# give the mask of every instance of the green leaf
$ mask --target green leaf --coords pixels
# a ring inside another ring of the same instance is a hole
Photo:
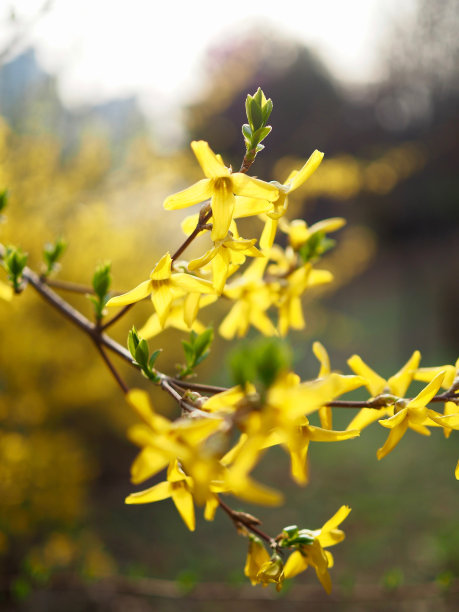
[[[98,265],[94,273],[92,281],[92,285],[95,292],[98,297],[102,300],[108,293],[110,287],[111,281],[111,277],[110,273],[111,263],[106,261],[105,263]]]
[[[203,332],[195,337],[194,342],[194,348],[196,357],[201,357],[211,344],[213,340],[213,328],[209,327]]]
[[[185,342],[187,341],[182,341],[182,345],[184,350],[187,366],[190,368],[192,368],[194,364],[195,356],[195,352],[194,348],[191,343]]]
[[[156,349],[151,355],[149,359],[148,365],[151,370],[153,368],[156,361],[156,360],[162,351],[162,349]]]
[[[315,259],[335,246],[336,241],[327,237],[323,232],[316,232],[308,239],[306,243],[301,246],[298,251],[304,263],[308,262]]]
[[[135,358],[137,362],[142,368],[142,369],[146,369],[148,364],[149,352],[149,348],[146,339],[141,339],[135,351]]]
[[[253,136],[253,140],[258,143],[260,142],[271,132],[272,128],[271,126],[265,126],[267,127],[262,127],[257,130],[254,134]]]
[[[135,360],[135,356],[136,350],[140,340],[136,329],[134,325],[129,332],[128,335],[128,340],[127,344],[130,354]]]
[[[245,139],[250,142],[252,140],[252,136],[253,134],[251,128],[249,124],[243,124],[242,128],[242,132]]]
[[[251,116],[252,120],[251,124],[252,130],[256,130],[263,126],[263,118],[261,108],[255,99],[252,99],[250,103]]]
[[[262,109],[263,119],[263,123],[266,124],[271,114],[273,108],[273,104],[271,99],[268,99]]]

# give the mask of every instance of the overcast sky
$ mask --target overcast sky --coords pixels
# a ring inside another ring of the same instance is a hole
[[[386,32],[395,18],[399,20],[413,11],[417,0],[283,0],[276,2],[269,0],[234,0],[230,2],[195,0],[54,0],[49,10],[38,20],[33,20],[46,0],[0,0],[0,40],[4,46],[15,30],[8,18],[13,8],[17,23],[30,23],[27,34],[16,50],[32,45],[36,47],[39,60],[46,69],[59,75],[60,94],[68,105],[98,102],[113,97],[137,94],[146,112],[153,108],[151,100],[155,99],[154,112],[161,114],[161,109],[175,107],[186,91],[188,99],[197,93],[202,82],[202,58],[209,45],[224,41],[238,31],[266,23],[288,36],[298,39],[315,49],[336,76],[346,82],[363,83],[379,79],[381,68],[379,52]]]

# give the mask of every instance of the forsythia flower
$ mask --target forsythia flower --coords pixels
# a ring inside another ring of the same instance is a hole
[[[265,547],[260,540],[260,539],[252,535],[249,535],[249,544],[247,557],[245,566],[244,573],[250,580],[252,585],[256,585],[258,583],[257,576],[262,566],[269,561],[270,557]]]
[[[421,355],[419,351],[415,351],[403,367],[394,375],[387,380],[380,376],[366,364],[363,361],[358,355],[353,355],[347,362],[349,366],[354,372],[365,380],[365,385],[373,398],[383,393],[389,393],[399,398],[403,398],[409,386],[413,379],[420,361]],[[378,409],[370,408],[363,408],[359,412],[352,420],[348,426],[348,429],[357,429],[361,430],[377,420],[384,415],[393,415],[393,406],[390,407]]]
[[[409,401],[405,400],[398,400],[404,407],[397,411],[390,418],[379,420],[380,424],[391,430],[385,443],[382,448],[378,449],[377,454],[378,459],[381,459],[394,449],[405,433],[408,427],[423,435],[430,435],[430,432],[426,425],[433,425],[429,415],[435,411],[428,411],[426,406],[437,393],[442,383],[444,376],[444,372],[440,372],[415,398]]]
[[[263,257],[263,255],[254,245],[257,239],[246,239],[234,238],[230,231],[224,239],[216,241],[213,247],[209,250],[201,257],[191,261],[188,265],[188,269],[192,271],[202,267],[212,262],[212,271],[213,285],[217,293],[221,294],[229,274],[231,264],[238,266],[242,265],[245,261],[246,256],[257,257]]]
[[[124,294],[111,298],[106,306],[123,306],[137,302],[151,295],[152,302],[158,315],[159,321],[162,327],[164,327],[171,308],[172,303],[175,298],[181,297],[189,293],[214,293],[214,290],[210,282],[185,273],[172,273],[172,259],[169,253],[166,253],[160,260],[155,267],[150,276],[150,280],[143,282],[132,290]]]
[[[266,315],[266,311],[272,304],[275,296],[262,279],[267,262],[266,258],[258,258],[249,266],[242,276],[225,288],[224,295],[229,298],[236,301],[236,303],[221,324],[218,331],[225,339],[231,339],[237,334],[240,338],[246,334],[249,325],[253,325],[262,333],[267,336],[277,335],[277,331],[270,318]]]
[[[285,578],[292,578],[302,571],[306,570],[308,566],[313,566],[316,572],[317,576],[327,593],[330,594],[332,587],[331,579],[328,571],[333,565],[333,557],[329,551],[323,549],[341,542],[346,536],[342,530],[337,529],[341,522],[347,517],[351,510],[348,506],[342,506],[334,516],[324,524],[322,528],[308,533],[313,541],[309,544],[300,544],[298,550],[292,553],[284,567],[284,572]]]
[[[304,165],[299,171],[293,170],[283,185],[279,185],[279,196],[273,203],[272,210],[266,213],[268,216],[268,220],[263,231],[260,241],[260,245],[262,249],[266,249],[272,246],[276,232],[279,219],[286,213],[288,205],[288,194],[296,190],[313,174],[320,164],[323,158],[324,154],[317,150],[315,150]],[[241,200],[241,209],[236,208],[236,217],[243,216],[242,211],[242,206],[250,208],[250,203],[245,203]]]
[[[242,173],[232,173],[231,169],[225,166],[220,156],[216,155],[205,141],[192,141],[191,146],[206,177],[190,187],[168,197],[164,203],[164,209],[171,210],[184,208],[211,198],[213,225],[211,237],[214,242],[225,238],[232,219],[235,205],[235,194],[251,198],[273,201],[278,198],[278,188],[273,185],[246,175]]]
[[[276,583],[276,590],[279,591],[282,589],[282,585],[285,578],[282,559],[278,554],[274,553],[270,559],[261,566],[256,576],[257,583],[261,583],[265,587],[272,583]]]
[[[143,491],[134,493],[128,496],[125,501],[128,504],[139,504],[155,502],[171,497],[178,511],[189,530],[194,532],[195,528],[195,517],[192,491],[192,479],[184,474],[176,460],[170,463],[167,474],[167,480]]]

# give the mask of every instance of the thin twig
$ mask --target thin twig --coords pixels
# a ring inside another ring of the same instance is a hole
[[[108,368],[112,374],[118,384],[125,395],[129,392],[129,389],[122,379],[120,375],[116,369],[98,340],[95,338],[94,340],[95,344],[101,355]]]
[[[179,257],[194,240],[203,229],[205,229],[204,225],[205,226],[212,215],[212,211],[208,203],[201,209],[198,222],[194,230],[182,244],[174,253],[171,258],[174,261]]]
[[[100,327],[101,330],[105,330],[109,327],[111,326],[124,316],[135,304],[135,301],[134,303],[128,304],[121,309],[117,314],[110,319],[108,320],[102,325]]]
[[[277,549],[278,547],[276,540],[258,528],[252,521],[252,520],[245,516],[244,513],[237,512],[232,509],[224,502],[219,498],[218,499],[219,505],[235,524],[235,525],[242,524],[246,528],[253,532],[259,537],[267,542],[273,549]]]
[[[53,288],[75,293],[85,294],[95,294],[93,287],[73,282],[55,279],[51,279],[43,275],[39,277],[45,284]]]
[[[224,387],[210,385],[198,383],[190,382],[192,381],[183,380],[175,378],[170,378],[170,382],[172,382],[177,386],[181,388],[190,390],[201,391],[205,393],[213,394],[217,394],[228,390],[228,388]]]

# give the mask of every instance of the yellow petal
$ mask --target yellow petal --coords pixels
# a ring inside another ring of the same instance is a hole
[[[407,362],[395,375],[388,379],[388,385],[391,392],[398,397],[403,398],[412,380],[416,370],[418,368],[421,357],[420,351],[415,351]]]
[[[268,217],[265,223],[265,225],[260,238],[260,245],[261,249],[266,250],[270,249],[273,245],[277,230],[278,224],[278,220],[274,220]]]
[[[149,396],[146,392],[140,389],[132,389],[126,394],[126,399],[129,404],[137,413],[147,424],[151,424],[154,414],[151,404]]]
[[[233,218],[236,219],[257,215],[267,212],[272,209],[272,204],[269,200],[265,200],[258,198],[249,198],[240,196],[236,196],[236,200]]]
[[[233,190],[236,195],[251,198],[255,198],[265,200],[272,202],[278,199],[279,192],[277,187],[269,183],[246,175],[242,173],[236,173],[231,176],[233,186]]]
[[[286,579],[292,578],[308,568],[308,563],[307,558],[302,555],[299,551],[296,551],[291,554],[286,563],[284,567],[284,574]]]
[[[168,251],[158,262],[150,275],[150,279],[155,281],[166,280],[170,279],[171,275],[172,259]]]
[[[130,494],[126,499],[124,503],[131,504],[138,504],[149,503],[163,500],[171,496],[172,492],[172,487],[171,483],[164,481],[146,490]]]
[[[378,409],[362,408],[358,413],[351,421],[346,429],[354,429],[361,430],[380,419],[383,416],[387,416],[388,412],[386,408]]]
[[[214,187],[212,201],[212,207],[213,225],[211,235],[211,239],[215,242],[226,237],[232,218],[235,204],[235,198],[232,192],[232,184],[230,179],[216,179]]]
[[[241,319],[244,315],[245,305],[241,302],[237,302],[230,311],[219,326],[219,334],[224,338],[228,340],[232,339],[235,335],[239,327],[240,327]],[[245,321],[245,328],[249,327],[248,326],[248,321]]]
[[[148,280],[143,282],[139,285],[130,291],[124,294],[112,298],[107,302],[107,307],[119,306],[123,306],[137,302],[147,297],[151,292],[151,282],[152,281]]]
[[[455,477],[458,481],[459,479],[459,460],[458,462],[455,469]]]
[[[202,256],[189,262],[188,267],[188,271],[193,271],[206,265],[214,258],[217,253],[222,247],[214,247],[209,250]]]
[[[408,425],[408,419],[405,419],[400,425],[392,429],[391,430],[387,439],[385,443],[381,448],[377,450],[377,456],[378,460],[383,458],[392,451],[399,442],[405,433],[407,429]]]
[[[195,531],[195,516],[193,498],[190,492],[186,489],[185,485],[179,485],[172,486],[171,496],[174,503],[183,520],[190,531]]]
[[[313,426],[309,425],[306,429],[307,429],[307,435],[311,441],[330,441],[338,441],[350,439],[357,437],[361,434],[358,430],[338,431],[328,430]]]
[[[134,484],[139,484],[155,475],[166,467],[169,463],[169,459],[165,454],[150,447],[145,447],[139,454],[134,461],[131,467],[131,479]]]
[[[338,217],[333,218],[325,219],[314,224],[309,227],[309,233],[312,234],[318,232],[323,232],[327,233],[339,230],[346,224],[346,219]]]
[[[208,200],[212,194],[212,188],[210,178],[206,178],[199,181],[187,188],[169,196],[164,200],[163,207],[167,210],[175,210],[184,208]]]
[[[216,255],[212,261],[212,267],[213,285],[217,293],[220,294],[222,293],[227,279],[229,269],[230,261],[230,254],[227,248],[223,248],[218,251]]]
[[[346,505],[342,505],[339,509],[323,526],[321,529],[321,535],[331,531],[336,529],[347,517],[351,513],[351,508]],[[321,536],[319,534],[319,539],[322,546],[326,546],[321,542]]]
[[[206,177],[211,178],[225,177],[230,175],[230,171],[223,163],[220,157],[216,155],[205,141],[193,141],[191,144],[192,149]]]
[[[208,281],[186,273],[176,273],[171,276],[170,285],[175,289],[179,289],[181,293],[215,293],[212,284]]]
[[[320,370],[318,376],[320,378],[330,373],[330,362],[328,354],[325,348],[320,342],[317,341],[313,343],[312,349],[315,356],[321,364]]]
[[[299,187],[313,174],[320,164],[324,156],[322,152],[315,150],[301,169],[297,173],[293,178],[290,183],[290,187],[289,191],[293,191]]]
[[[162,327],[164,327],[169,311],[173,297],[169,286],[165,285],[159,285],[152,293],[151,298],[156,311],[158,315],[159,321]]]
[[[209,521],[213,520],[217,509],[219,505],[219,498],[215,495],[211,495],[206,501],[204,516],[205,520]]]
[[[350,368],[358,375],[362,376],[366,381],[365,385],[373,396],[380,394],[384,389],[386,385],[386,381],[369,367],[363,361],[358,355],[353,355],[347,362]]]
[[[442,371],[413,399],[409,403],[408,405],[410,408],[415,407],[421,408],[426,406],[436,394],[441,386],[446,372]]]
[[[408,418],[408,408],[404,408],[392,416],[388,418],[379,420],[380,424],[385,427],[391,429],[400,425],[404,420]]]
[[[195,322],[199,309],[201,294],[198,292],[194,293],[189,293],[185,298],[183,310],[183,319],[186,325],[191,328]]]

